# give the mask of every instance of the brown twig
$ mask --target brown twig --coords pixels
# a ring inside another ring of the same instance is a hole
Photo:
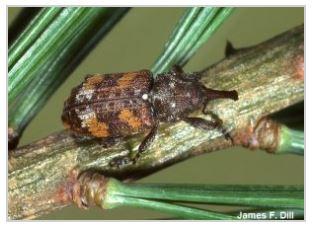
[[[89,169],[99,170],[105,175],[127,180],[138,178],[193,156],[233,146],[231,142],[225,140],[221,133],[214,130],[210,132],[196,129],[183,122],[179,122],[172,125],[164,125],[160,128],[158,138],[145,154],[138,161],[135,165],[131,165],[121,168],[115,168],[110,165],[113,158],[124,156],[135,150],[144,136],[133,137],[109,148],[104,147],[93,141],[81,143],[76,140],[66,131],[53,134],[36,142],[10,152],[9,167],[9,219],[33,218],[63,207],[69,205],[75,197],[75,186],[79,173]],[[266,116],[303,100],[304,95],[303,64],[303,43],[304,39],[303,26],[300,26],[259,45],[237,51],[209,68],[203,81],[207,87],[224,90],[234,89],[239,92],[239,101],[218,100],[210,102],[207,108],[221,118],[225,126],[230,131],[235,143],[245,145],[257,129],[260,120]],[[196,115],[209,119],[200,112],[195,112]],[[271,140],[271,150],[277,148]],[[269,150],[267,146],[262,147]]]

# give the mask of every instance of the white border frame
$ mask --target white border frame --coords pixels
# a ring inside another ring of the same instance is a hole
[[[305,40],[305,64],[307,60],[313,61],[313,43],[307,41],[314,41],[313,32],[314,25],[309,25],[314,22],[313,15],[314,1],[296,0],[289,1],[279,0],[252,1],[248,0],[227,0],[221,1],[217,0],[207,1],[197,1],[193,0],[177,1],[172,1],[154,0],[150,1],[138,0],[131,0],[127,1],[123,0],[93,0],[83,3],[79,0],[57,0],[51,1],[29,0],[2,0],[0,9],[1,37],[2,40],[0,49],[1,53],[1,69],[2,74],[0,88],[1,101],[1,106],[3,110],[7,111],[7,96],[6,92],[7,80],[6,76],[7,74],[7,6],[68,6],[70,5],[81,6],[167,6],[171,7],[178,6],[192,6],[196,5],[203,6],[207,5],[222,6],[301,6],[305,6]],[[271,227],[277,228],[294,229],[301,227],[308,227],[313,225],[313,206],[306,205],[306,222],[287,221],[285,222],[270,222],[266,221],[242,222],[185,222],[137,222],[133,221],[123,222],[105,222],[102,227],[97,223],[85,222],[87,223],[77,222],[55,222],[49,221],[49,225],[45,224],[47,221],[40,222],[34,221],[28,223],[22,222],[6,222],[7,214],[6,205],[7,171],[7,154],[7,138],[5,130],[7,130],[7,113],[1,113],[1,142],[1,161],[0,180],[2,184],[0,192],[1,225],[6,224],[0,228],[3,229],[9,227],[13,229],[18,229],[31,227],[32,229],[53,228],[59,227],[62,228],[76,228],[80,229],[105,227],[106,228],[122,228],[127,229],[131,226],[140,229],[145,229],[148,227],[151,229],[159,229],[166,224],[171,228],[179,228],[188,229],[193,228],[195,223],[197,228],[204,229],[219,227],[250,229],[263,229]],[[310,181],[311,176],[306,175],[313,175],[313,169],[310,165],[313,160],[313,156],[314,150],[310,140],[310,134],[305,136],[306,150],[305,173],[306,193],[306,204],[314,204],[313,199],[309,194],[313,194],[313,182]],[[306,65],[305,72],[305,76],[310,76],[306,79],[305,92],[305,98],[310,98],[314,97],[312,88],[314,75],[313,65]],[[305,107],[306,117],[312,117],[313,109],[305,99]],[[313,122],[309,118],[306,122],[305,130],[311,130],[308,126],[313,128]]]

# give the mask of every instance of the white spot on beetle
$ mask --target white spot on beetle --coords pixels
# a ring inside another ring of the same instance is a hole
[[[86,122],[90,119],[92,118],[96,118],[96,114],[95,113],[90,106],[88,106],[84,109],[86,110],[77,114],[81,121],[81,126],[82,128],[87,127],[87,126]]]
[[[176,107],[176,103],[172,102],[174,103],[171,103],[171,107],[174,108]]]
[[[87,126],[86,122],[91,119],[94,118],[96,118],[96,114],[93,112],[91,113],[87,113],[79,115],[79,117],[81,120],[81,126],[82,128],[87,127]]]
[[[147,100],[148,98],[148,94],[143,94],[142,97],[143,100]]]
[[[77,93],[76,98],[76,100],[79,102],[83,102],[85,100],[91,100],[92,97],[94,92],[94,89],[89,89],[87,90],[83,88]]]

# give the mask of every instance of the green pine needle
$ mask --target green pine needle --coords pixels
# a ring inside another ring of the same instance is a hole
[[[36,16],[22,33],[19,37],[12,45],[9,49],[9,53],[8,62],[9,70],[12,68],[13,64],[17,62],[17,61],[25,52],[36,40],[40,35],[42,33],[43,33],[46,28],[58,15],[62,10],[62,8],[58,8],[53,7],[49,8],[43,8]]]
[[[128,10],[128,8],[105,8],[67,7],[65,8],[54,7],[50,8],[43,8],[17,40],[13,44],[9,50],[9,72],[8,93],[9,115],[9,126],[15,129],[16,132],[20,133],[43,106],[50,97],[69,75],[80,62],[92,49],[98,42],[119,20]]]
[[[302,131],[294,130],[282,125],[280,129],[280,142],[278,147],[276,153],[281,154],[291,153],[293,154],[300,155],[304,155],[304,132]]]
[[[232,219],[236,219],[236,214],[220,213],[174,204],[168,202],[176,202],[227,205],[234,205],[251,207],[257,209],[266,208],[276,210],[303,210],[304,206],[304,191],[303,186],[288,186],[270,185],[266,186],[260,185],[218,185],[166,184],[149,184],[127,183],[122,183],[115,179],[111,178],[106,185],[106,193],[102,199],[101,206],[105,209],[114,208],[120,206],[127,206],[147,208],[164,212],[169,213],[178,217],[188,219],[222,219],[227,220]]]
[[[204,185],[182,184],[125,184],[115,181],[113,186],[118,190],[114,192],[120,195],[142,198],[165,200],[190,202],[194,202],[215,204],[238,205],[260,207],[287,208],[303,208],[304,203],[303,196],[303,186],[286,186],[270,185],[266,186],[262,185]]]
[[[178,23],[165,47],[164,51],[159,57],[155,63],[152,68],[152,72],[157,73],[164,72],[170,69],[174,64],[178,64],[182,66],[193,56],[200,47],[202,45],[209,39],[225,20],[226,20],[233,10],[233,8],[229,8],[205,7],[206,8],[195,7],[187,10]]]
[[[137,198],[126,196],[115,195],[111,195],[103,200],[103,208],[107,209],[112,208],[123,206],[135,207],[140,208],[144,208],[170,214],[175,216],[179,218],[187,219],[200,220],[232,220],[237,218],[231,215],[194,208],[163,202],[152,200]]]
[[[188,61],[204,43],[208,40],[223,23],[229,16],[233,11],[235,9],[231,8],[222,8],[215,16],[215,17],[211,22],[210,26],[208,26],[202,35],[197,41],[194,46],[189,49],[187,49],[187,52],[184,52],[184,57],[181,61],[176,64],[179,64],[181,66],[185,65]]]

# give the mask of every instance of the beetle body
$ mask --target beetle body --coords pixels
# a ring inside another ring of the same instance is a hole
[[[69,98],[65,101],[62,119],[64,125],[78,135],[86,136],[104,139],[125,137],[140,133],[148,133],[146,137],[139,147],[139,152],[143,152],[154,139],[160,122],[174,122],[183,120],[196,127],[206,129],[220,128],[222,123],[216,122],[212,122],[199,118],[192,118],[188,116],[192,111],[203,108],[203,112],[208,101],[219,98],[226,98],[237,100],[238,96],[237,91],[220,91],[207,88],[199,81],[202,74],[197,72],[189,74],[184,73],[180,67],[174,67],[172,71],[158,75],[155,80],[149,70],[144,70],[135,72],[106,74],[100,74],[88,75],[85,79],[83,83],[73,89]]]
[[[84,82],[72,90],[70,97],[65,102],[62,118],[64,125],[79,135],[88,136],[99,138],[115,137],[128,136],[143,132],[150,130],[154,123],[151,107],[148,101],[142,100],[142,95],[148,94],[152,87],[151,74],[149,71],[142,71],[125,73],[107,74],[99,74],[87,76]]]

